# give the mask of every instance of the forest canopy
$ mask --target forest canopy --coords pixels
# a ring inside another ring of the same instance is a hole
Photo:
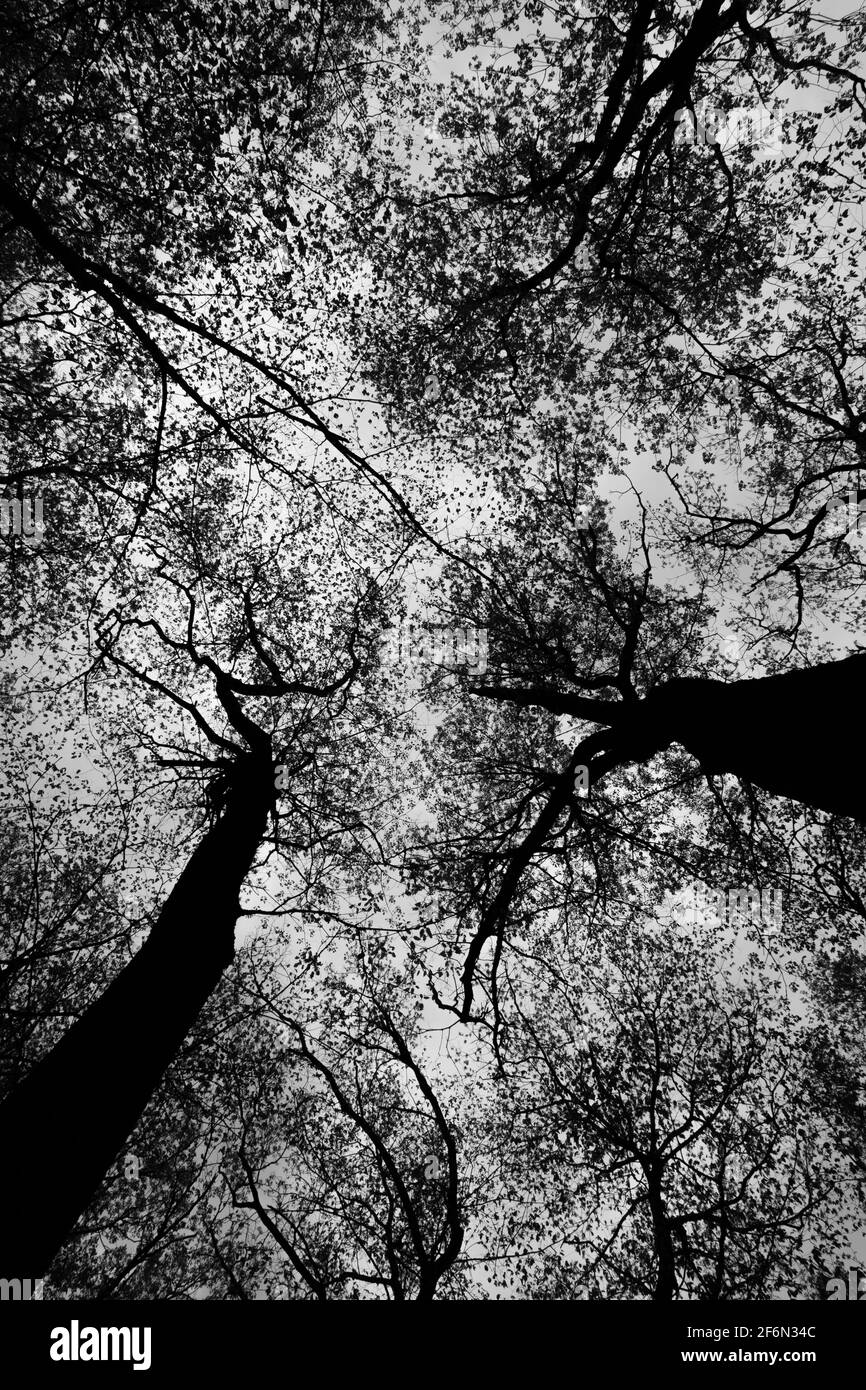
[[[866,764],[853,717],[866,696],[863,626],[866,553],[866,343],[862,294],[866,11],[730,0],[581,4],[470,0],[23,0],[0,18],[0,377],[3,750],[0,963],[1,1273],[43,1277],[53,1298],[375,1300],[817,1299],[863,1252],[866,1118]]]

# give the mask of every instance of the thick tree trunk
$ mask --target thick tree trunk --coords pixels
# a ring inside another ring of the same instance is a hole
[[[673,680],[654,691],[643,704],[650,717],[650,741],[661,748],[675,741],[692,753],[709,772],[730,772],[766,790],[817,809],[848,816],[866,824],[866,750],[857,722],[866,702],[866,653],[807,669],[766,678],[729,683],[696,679]]]
[[[79,1216],[93,1199],[190,1028],[233,957],[240,890],[264,834],[272,792],[273,772],[269,759],[250,757],[237,766],[223,815],[203,837],[170,894],[145,944],[105,991],[0,1106],[0,1202],[0,1276],[10,1278],[42,1277]]]
[[[469,686],[470,691],[485,698],[574,715],[600,726],[599,731],[581,743],[590,767],[590,784],[625,762],[644,762],[675,742],[686,748],[708,772],[734,774],[772,793],[824,811],[848,816],[866,824],[866,749],[853,719],[866,705],[866,652],[840,660],[776,676],[728,683],[706,678],[677,678],[656,687],[644,698],[629,705],[543,685],[521,689],[492,684]]]
[[[672,1231],[667,1215],[661,1191],[661,1173],[651,1172],[648,1175],[648,1194],[653,1226],[653,1235],[657,1264],[656,1287],[653,1295],[654,1301],[672,1301],[676,1292],[676,1269]]]

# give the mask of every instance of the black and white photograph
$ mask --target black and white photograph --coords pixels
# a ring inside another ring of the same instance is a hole
[[[458,1335],[486,1357],[463,1309],[384,1315],[370,1304],[498,1304],[477,1325],[507,1359],[512,1335],[544,1376],[677,1374],[700,1383],[704,1364],[806,1365],[826,1383],[843,1351],[857,1359],[858,1314],[829,1306],[866,1301],[866,356],[866,7],[835,0],[3,0],[0,28],[0,1365],[10,1385],[292,1369],[295,1343],[404,1380],[417,1360],[464,1379]]]

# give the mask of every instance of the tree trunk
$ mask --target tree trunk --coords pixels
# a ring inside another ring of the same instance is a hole
[[[185,1037],[233,957],[240,890],[264,834],[273,792],[273,770],[269,759],[250,756],[235,765],[224,812],[199,843],[170,894],[145,944],[111,984],[0,1106],[0,1196],[4,1206],[0,1229],[0,1274],[4,1277],[42,1277],[79,1216],[93,1199]]]
[[[727,683],[709,678],[675,678],[652,689],[646,697],[629,705],[543,685],[521,689],[492,684],[470,685],[470,692],[490,699],[572,715],[601,726],[599,731],[581,742],[590,770],[590,785],[620,764],[645,761],[675,742],[684,746],[710,773],[733,773],[771,793],[866,824],[866,748],[855,730],[854,717],[866,703],[866,652],[840,660],[776,676]]]
[[[730,683],[699,679],[674,680],[657,688],[643,704],[653,727],[652,741],[663,747],[674,741],[682,745],[711,773],[733,773],[773,794],[866,823],[866,750],[856,721],[866,702],[866,657],[865,653],[804,670],[764,678]]]
[[[652,1218],[654,1244],[657,1261],[656,1287],[653,1295],[654,1301],[672,1301],[676,1291],[676,1270],[672,1231],[667,1215],[661,1191],[661,1173],[651,1171],[647,1176],[649,1205]]]

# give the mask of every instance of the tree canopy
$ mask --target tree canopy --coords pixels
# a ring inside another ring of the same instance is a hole
[[[866,1118],[863,1064],[866,766],[852,720],[866,693],[862,230],[866,158],[863,12],[832,17],[776,0],[566,5],[506,0],[230,0],[26,0],[0,21],[5,104],[0,123],[0,375],[3,753],[0,1113],[12,1138],[0,1155],[0,1273],[40,1276],[62,1297],[369,1300],[817,1298],[862,1248]]]

